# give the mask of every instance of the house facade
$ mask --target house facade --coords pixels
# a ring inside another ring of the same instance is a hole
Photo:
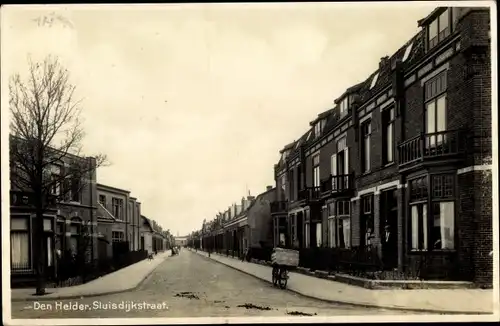
[[[115,242],[128,242],[130,251],[139,250],[140,244],[140,230],[141,224],[138,219],[140,215],[140,202],[135,198],[130,196],[130,191],[117,188],[101,184],[97,184],[98,199],[101,217],[108,217],[99,219],[99,225],[100,231],[110,247]]]
[[[57,257],[64,253],[69,252],[76,255],[81,250],[87,262],[97,258],[97,227],[97,221],[96,212],[97,208],[96,173],[96,159],[91,157],[79,157],[68,154],[57,162],[51,165],[47,172],[51,180],[57,180],[64,175],[72,175],[64,171],[75,165],[85,165],[90,172],[78,177],[75,176],[61,182],[55,181],[51,187],[49,196],[54,198],[54,202],[44,211],[44,240],[45,248],[46,275],[49,281],[55,279],[57,271]],[[36,219],[34,207],[35,198],[31,191],[17,187],[14,180],[16,176],[16,168],[11,168],[10,218],[11,284],[32,284],[35,280],[35,254],[34,250],[35,242],[35,223]]]
[[[233,204],[223,213],[219,213],[213,221],[205,222],[200,231],[201,237],[200,246],[205,249],[215,251],[236,257],[241,257],[249,247],[253,247],[272,246],[273,238],[273,219],[271,213],[271,204],[276,201],[276,189],[269,185],[265,191],[256,197],[250,196],[241,199],[241,204]]]
[[[141,216],[140,241],[140,250],[144,250],[148,252],[150,254],[154,252],[153,247],[153,238],[154,230],[151,223],[148,218],[142,215]]]
[[[281,160],[275,165],[276,199],[272,204],[274,244],[281,242],[296,248],[331,247],[375,252],[383,262],[383,268],[410,274],[420,272],[424,278],[466,280],[488,285],[492,282],[492,257],[487,254],[492,250],[491,111],[491,90],[490,19],[489,8],[438,8],[427,17],[418,22],[422,29],[394,54],[381,59],[378,67],[366,80],[350,88],[335,100],[334,108],[320,114],[311,122],[309,131],[281,150]]]

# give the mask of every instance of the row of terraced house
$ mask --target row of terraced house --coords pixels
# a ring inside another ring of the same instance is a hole
[[[276,185],[269,199],[269,218],[272,244],[301,249],[301,264],[316,265],[318,269],[334,269],[347,262],[350,269],[366,270],[368,264],[381,271],[427,279],[464,280],[491,287],[493,274],[492,243],[492,91],[490,13],[488,8],[440,7],[418,22],[420,31],[392,55],[382,58],[376,70],[365,80],[349,88],[334,100],[334,107],[317,115],[309,124],[310,130],[280,150],[281,158],[274,168]],[[242,239],[249,238],[216,219],[200,233],[202,241],[230,242],[232,248],[249,247]],[[261,231],[263,240],[268,239],[265,231]]]
[[[54,184],[50,191],[50,196],[57,198],[44,213],[45,270],[47,279],[55,282],[61,278],[62,257],[66,254],[72,257],[78,256],[80,250],[84,250],[86,255],[85,264],[92,262],[109,262],[121,255],[125,255],[128,261],[120,264],[128,264],[144,258],[149,254],[167,249],[168,245],[166,237],[155,228],[153,221],[141,214],[141,202],[131,195],[130,191],[97,183],[96,172],[94,167],[90,173]],[[36,199],[32,192],[20,189],[11,181],[10,204],[11,282],[12,286],[31,286],[35,279],[35,264],[37,260],[35,247],[35,220],[34,203]],[[52,164],[50,171],[50,178],[55,180],[71,166],[85,162],[95,167],[96,161],[94,157],[80,157],[67,154],[58,164]],[[16,177],[15,168],[11,167],[11,180]],[[75,268],[70,267],[72,275],[76,273]]]

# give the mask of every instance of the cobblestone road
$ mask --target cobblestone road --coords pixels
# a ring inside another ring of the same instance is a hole
[[[179,256],[169,258],[157,268],[137,290],[119,294],[79,299],[32,302],[12,302],[12,318],[86,318],[109,317],[116,318],[139,317],[222,317],[279,316],[290,314],[306,314],[322,316],[385,314],[399,314],[403,312],[378,309],[366,309],[332,304],[300,296],[293,293],[275,288],[270,284],[183,249]],[[113,306],[123,302],[128,303],[156,305],[148,307],[130,306],[129,309]],[[78,306],[72,311],[60,307],[64,304]]]

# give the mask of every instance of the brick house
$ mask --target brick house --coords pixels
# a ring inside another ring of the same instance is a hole
[[[392,56],[382,58],[378,68],[364,81],[350,88],[336,100],[334,108],[322,113],[310,123],[311,129],[281,151],[282,156],[275,168],[277,199],[273,207],[275,243],[285,240],[288,245],[301,248],[320,247],[360,248],[376,252],[384,263],[384,267],[411,274],[419,271],[424,278],[472,280],[479,284],[492,285],[492,257],[487,254],[492,250],[491,111],[491,66],[489,30],[490,17],[488,8],[438,8],[418,23],[423,28]]]
[[[243,197],[240,204],[233,204],[223,213],[219,213],[214,220],[204,223],[201,230],[201,247],[237,257],[241,257],[248,248],[266,246],[272,245],[273,237],[273,219],[271,213],[271,207],[272,203],[276,202],[276,189],[271,186],[267,186],[266,191],[260,194],[256,197],[252,196]]]
[[[140,230],[141,224],[138,218],[140,215],[140,202],[135,198],[130,196],[130,191],[117,188],[101,184],[97,184],[98,204],[98,211],[99,215],[98,224],[98,229],[102,236],[103,240],[109,248],[101,250],[110,252],[113,242],[120,242],[125,241],[129,243],[129,250],[134,251],[139,250],[140,244]],[[99,245],[104,246],[104,244]]]
[[[77,253],[78,248],[82,248],[83,234],[88,234],[84,250],[86,262],[97,258],[97,242],[95,237],[97,221],[96,212],[97,199],[96,182],[96,159],[91,157],[80,157],[68,154],[60,159],[59,163],[51,165],[47,172],[50,174],[51,179],[57,180],[58,176],[70,175],[63,171],[76,164],[85,164],[92,171],[81,177],[73,177],[61,183],[55,183],[49,195],[58,199],[45,211],[44,220],[46,263],[46,276],[49,281],[54,280],[57,272],[57,258],[64,252]],[[34,284],[35,280],[34,234],[35,223],[34,196],[29,190],[17,188],[13,180],[16,174],[11,166],[11,169],[10,214],[10,240],[11,262],[11,282],[13,286],[20,284]]]

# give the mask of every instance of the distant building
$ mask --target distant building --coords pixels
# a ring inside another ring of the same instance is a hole
[[[188,241],[188,237],[186,236],[176,236],[175,239],[175,245],[178,246],[182,246],[180,247],[186,246]]]

